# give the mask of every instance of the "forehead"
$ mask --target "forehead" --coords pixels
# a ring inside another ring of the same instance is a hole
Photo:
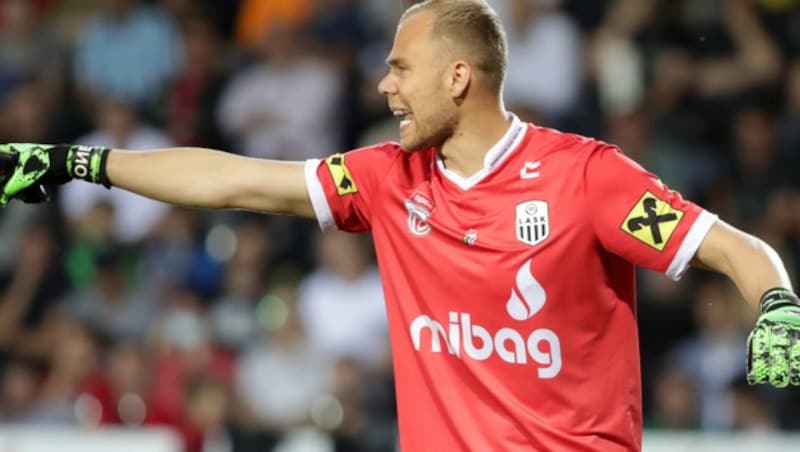
[[[434,14],[428,11],[421,11],[411,15],[399,24],[395,37],[394,44],[388,59],[389,61],[407,57],[408,55],[426,51],[431,49],[432,45],[432,37],[430,31],[434,22]]]

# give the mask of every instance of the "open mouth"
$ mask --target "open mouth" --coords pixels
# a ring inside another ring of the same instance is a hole
[[[409,110],[401,109],[392,109],[393,116],[399,119],[400,123],[399,125],[401,129],[411,125],[412,120],[413,116]]]

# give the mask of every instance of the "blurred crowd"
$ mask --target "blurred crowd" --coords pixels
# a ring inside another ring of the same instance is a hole
[[[181,434],[188,452],[293,451],[299,444],[330,452],[389,451],[396,446],[396,422],[391,365],[381,287],[368,236],[318,232],[314,222],[235,211],[203,211],[169,206],[120,191],[77,182],[51,189],[52,203],[35,207],[14,202],[0,216],[0,423],[29,425],[126,426],[167,425]],[[185,145],[210,147],[250,156],[294,160],[316,157],[395,137],[397,126],[376,88],[404,2],[371,0],[0,0],[0,142],[70,142],[135,149]],[[506,83],[506,106],[525,120],[612,141],[671,186],[736,226],[760,236],[779,251],[795,280],[800,259],[800,178],[794,173],[800,162],[800,0],[488,0],[502,16],[508,32],[510,62]],[[646,424],[651,429],[730,430],[783,430],[800,428],[800,391],[750,387],[743,381],[745,340],[756,314],[726,279],[695,269],[677,283],[649,271],[640,272],[639,310]]]

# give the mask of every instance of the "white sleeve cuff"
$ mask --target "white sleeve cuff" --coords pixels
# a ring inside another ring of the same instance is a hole
[[[324,231],[338,229],[321,184],[317,175],[317,171],[321,161],[318,159],[308,159],[305,163],[305,179],[308,192],[311,203],[321,230]]]
[[[690,263],[708,232],[716,221],[718,217],[710,212],[703,210],[695,221],[684,239],[666,272],[667,276],[676,281],[680,279],[683,274],[689,267]]]

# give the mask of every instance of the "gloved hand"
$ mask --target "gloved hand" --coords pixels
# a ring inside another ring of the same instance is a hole
[[[747,379],[750,384],[768,383],[777,387],[784,387],[788,385],[800,385],[800,299],[791,291],[781,288],[768,290],[762,297],[760,305],[761,314],[753,330],[748,337],[747,348]]]
[[[66,183],[73,178],[78,178],[110,187],[110,182],[105,174],[105,163],[109,150],[108,148],[65,145],[51,145],[27,143],[0,144],[0,207],[4,207],[12,199],[19,199],[25,202],[43,202],[49,199],[43,185]]]

